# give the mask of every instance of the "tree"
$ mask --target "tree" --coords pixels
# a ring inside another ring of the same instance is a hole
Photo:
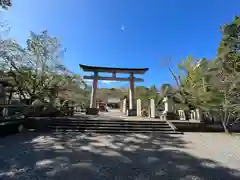
[[[153,85],[149,88],[148,93],[148,99],[154,99],[155,101],[155,103],[159,101],[158,100],[159,95],[157,89],[155,85]]]
[[[6,59],[8,61],[7,64],[9,64],[11,69],[11,73],[14,78],[16,83],[21,81],[21,87],[23,90],[32,101],[37,98],[40,98],[49,95],[48,97],[53,97],[54,95],[48,92],[56,93],[56,88],[62,86],[65,81],[62,81],[62,77],[67,77],[66,75],[67,73],[65,67],[63,67],[59,60],[59,55],[61,46],[55,37],[50,37],[47,33],[47,31],[43,31],[38,35],[31,32],[29,39],[27,41],[27,48],[19,48],[21,54],[12,58],[13,54],[11,54],[11,57]]]
[[[61,45],[55,37],[52,37],[47,34],[47,31],[44,31],[39,34],[31,33],[29,38],[27,41],[27,47],[23,48],[14,41],[9,40],[7,41],[3,41],[2,47],[0,51],[1,57],[1,66],[3,71],[8,73],[8,75],[12,77],[15,85],[21,97],[25,99],[29,97],[31,102],[36,99],[41,99],[42,101],[46,98],[50,99],[50,103],[54,101],[60,91],[65,91],[69,90],[73,87],[77,88],[77,85],[83,85],[84,83],[80,76],[75,75],[66,68],[61,62],[62,54],[64,51],[61,47]]]
[[[233,124],[240,119],[236,117],[234,121],[230,121],[231,117],[235,116],[235,117],[239,116],[240,92],[240,38],[240,22],[238,17],[235,17],[234,21],[221,27],[221,31],[223,35],[218,49],[218,53],[216,59],[212,61],[204,59],[196,61],[191,57],[186,58],[179,66],[179,69],[182,70],[183,74],[177,74],[173,72],[169,67],[169,69],[177,83],[178,87],[178,91],[184,103],[193,108],[200,108],[209,111],[213,112],[220,115],[219,117],[226,132],[228,132],[228,128],[229,124]]]
[[[240,26],[240,18],[236,16],[235,17],[232,23],[229,24],[225,24],[225,25],[221,27],[221,31],[223,35],[223,36],[218,49],[218,60],[221,60],[225,69],[229,71],[231,73],[233,69],[237,71],[240,71]]]
[[[179,94],[179,96],[183,104],[185,104],[190,108],[188,109],[193,109],[202,101],[201,97],[203,89],[203,82],[202,80],[203,76],[201,73],[202,64],[201,62],[203,61],[197,61],[191,56],[186,57],[188,58],[182,59],[182,61],[178,66],[178,67],[180,71],[178,74],[173,72],[170,68],[168,68],[174,78],[176,82],[178,87],[178,91],[175,91],[175,94]]]
[[[240,105],[239,107],[240,101],[240,54],[240,22],[238,17],[236,17],[232,23],[224,25],[221,29],[223,36],[219,46],[216,60],[212,63],[212,67],[209,68],[213,78],[212,84],[215,88],[213,89],[218,90],[218,95],[220,100],[216,106],[220,111],[221,116],[220,118],[224,128],[227,133],[228,131],[228,126],[230,122],[230,117],[232,116],[236,117],[240,115]],[[231,124],[233,125],[240,118],[236,118]]]
[[[216,114],[220,114],[220,116],[219,117],[226,132],[228,132],[228,126],[231,114],[232,115],[236,115],[236,114],[239,109],[239,97],[240,83],[239,79],[240,77],[240,73],[229,73],[229,71],[223,67],[225,63],[218,60],[214,64],[214,68],[213,68],[209,71],[212,72],[213,77],[217,77],[211,82],[211,86],[215,89],[213,98],[212,99],[212,105],[210,106],[212,111],[216,112]],[[208,104],[204,104],[205,106],[206,107],[210,109],[207,105]]]
[[[12,6],[12,0],[0,0],[0,5],[3,9],[7,9]]]

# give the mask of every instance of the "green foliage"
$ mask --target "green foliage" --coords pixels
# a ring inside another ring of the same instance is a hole
[[[155,85],[153,85],[149,88],[148,93],[148,99],[154,99],[155,101],[155,103],[158,99],[158,94],[157,89]]]
[[[0,51],[1,56],[0,61],[1,72],[6,76],[10,76],[12,79],[12,83],[16,89],[17,92],[20,96],[20,98],[30,98],[31,103],[36,99],[40,99],[43,101],[47,99],[53,102],[56,97],[60,97],[66,99],[73,99],[79,103],[81,95],[77,96],[78,93],[83,94],[82,101],[85,101],[86,94],[84,88],[85,88],[85,84],[81,77],[69,71],[61,62],[63,56],[64,50],[61,45],[55,37],[49,36],[47,31],[44,31],[38,34],[31,32],[26,44],[26,47],[22,47],[12,40],[2,41]]]
[[[3,9],[7,9],[12,6],[12,0],[0,0],[0,5]]]
[[[196,60],[191,56],[184,59],[182,61],[179,65],[179,70],[183,73],[177,74],[175,73],[169,68],[178,86],[178,92],[174,95],[180,95],[180,99],[182,100],[182,103],[187,104],[189,108],[191,107],[203,109],[207,111],[214,112],[220,115],[220,118],[225,129],[227,132],[227,127],[229,123],[229,117],[233,115],[238,116],[240,115],[240,98],[239,100],[240,94],[240,22],[239,17],[235,17],[232,23],[223,25],[221,29],[223,36],[220,42],[218,50],[217,57],[212,61],[206,59]]]

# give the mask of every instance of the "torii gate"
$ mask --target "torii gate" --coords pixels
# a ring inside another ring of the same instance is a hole
[[[85,72],[92,72],[95,74],[92,76],[83,76],[84,79],[93,80],[92,87],[91,99],[90,104],[90,108],[94,109],[98,108],[96,106],[96,93],[98,85],[98,80],[117,81],[128,81],[130,82],[129,101],[129,110],[131,110],[135,109],[134,96],[134,83],[137,82],[141,82],[145,81],[141,78],[137,78],[133,75],[138,74],[144,74],[147,70],[148,72],[148,68],[118,68],[106,67],[88,66],[80,64],[80,68]],[[100,71],[101,72],[106,73],[112,73],[112,77],[103,77],[99,76]],[[125,74],[129,74],[129,77],[116,77],[117,72],[118,73]]]

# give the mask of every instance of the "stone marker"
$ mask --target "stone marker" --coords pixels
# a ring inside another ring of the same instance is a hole
[[[125,115],[127,112],[127,100],[125,99],[123,99],[123,103],[122,107],[123,105],[122,110]]]
[[[160,120],[166,120],[166,114],[167,113],[163,112],[162,113],[160,116]]]
[[[142,110],[141,105],[141,99],[137,99],[137,116],[142,116],[141,111]]]
[[[163,114],[165,119],[168,120],[174,120],[175,118],[175,109],[174,105],[175,106],[173,102],[172,98],[170,98],[167,96],[163,99],[165,110],[164,108],[164,112],[161,114]]]
[[[202,113],[201,109],[197,108],[196,111],[196,120],[201,122],[202,120]]]
[[[154,99],[150,99],[150,116],[151,118],[155,118],[156,116],[156,110],[155,103]]]
[[[196,120],[196,114],[195,110],[190,110],[190,120]]]
[[[165,110],[163,111],[168,112],[174,112],[174,106],[173,102],[171,98],[165,97],[163,101],[164,103]]]
[[[184,110],[178,110],[179,118],[181,120],[186,120],[186,118]]]
[[[120,103],[120,112],[123,112],[123,98]]]

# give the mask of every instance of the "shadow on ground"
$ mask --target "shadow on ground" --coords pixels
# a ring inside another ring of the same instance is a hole
[[[209,159],[200,159],[182,151],[191,142],[187,142],[182,139],[181,135],[137,134],[106,135],[70,133],[41,134],[32,132],[34,133],[24,133],[0,139],[0,179],[3,180],[29,179],[33,180],[37,179],[76,180],[105,180],[133,180],[164,179],[168,180],[181,179],[202,179],[213,180],[217,179],[230,180],[240,179],[240,173],[236,170],[223,167],[219,164]]]

